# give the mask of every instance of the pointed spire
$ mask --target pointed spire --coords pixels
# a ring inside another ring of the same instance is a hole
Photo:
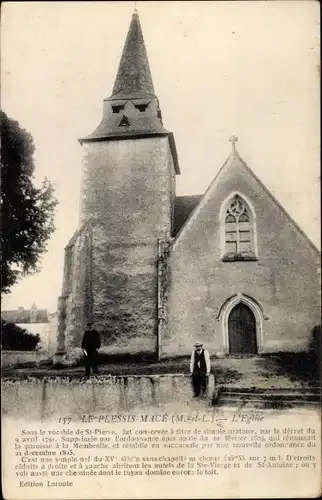
[[[128,32],[114,85],[112,95],[109,100],[129,98],[142,98],[155,96],[154,88],[141,27],[137,10],[135,6]]]
[[[175,143],[172,133],[164,128],[158,99],[155,93],[141,27],[137,10],[135,6],[120,62],[111,97],[104,99],[103,116],[100,123],[93,133],[78,140],[81,144],[99,140],[121,140],[131,138],[140,138],[150,136],[168,136],[176,173],[180,173]]]

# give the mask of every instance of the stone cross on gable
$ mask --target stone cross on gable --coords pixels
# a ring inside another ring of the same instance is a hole
[[[238,137],[234,135],[232,135],[229,140],[232,144],[232,148],[234,152],[235,150],[235,143],[238,142]]]

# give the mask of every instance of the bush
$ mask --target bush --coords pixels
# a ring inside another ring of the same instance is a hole
[[[14,324],[5,322],[4,320],[1,320],[1,345],[3,350],[13,350],[30,351],[37,350],[37,347],[40,340],[39,334],[34,335],[26,330],[21,328]]]
[[[317,325],[312,329],[312,333],[311,338],[310,348],[319,355],[321,355],[321,325]]]
[[[315,368],[317,372],[319,378],[321,379],[321,348],[322,344],[321,337],[321,325],[317,325],[313,328],[312,333],[310,345],[310,352],[312,356],[315,363]]]

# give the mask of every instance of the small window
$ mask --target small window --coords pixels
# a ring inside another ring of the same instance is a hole
[[[111,107],[113,108],[112,109],[113,113],[117,114],[118,113],[122,110],[124,110],[124,105],[115,105]]]
[[[140,112],[144,112],[147,109],[148,105],[149,104],[135,104],[135,108],[139,110]]]
[[[124,114],[119,124],[120,127],[126,127],[130,125],[130,123],[126,116]]]
[[[227,209],[224,217],[225,251],[223,258],[224,261],[249,260],[257,260],[254,251],[254,229],[250,211],[247,205],[240,196],[236,195],[231,201]]]
[[[160,120],[162,124],[162,115],[161,110],[158,105],[157,112],[157,116]]]

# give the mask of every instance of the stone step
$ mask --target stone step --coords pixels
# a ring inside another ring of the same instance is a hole
[[[221,404],[245,404],[249,403],[256,404],[274,405],[279,404],[289,404],[291,405],[307,403],[318,404],[321,402],[321,390],[319,387],[303,388],[292,388],[288,389],[282,388],[269,388],[265,389],[255,388],[223,387],[218,390],[218,403]]]
[[[306,387],[300,388],[302,387],[278,388],[272,387],[268,388],[252,387],[243,387],[227,386],[219,387],[220,393],[229,393],[233,392],[237,393],[254,394],[278,394],[293,393],[320,394],[322,389],[318,386],[312,387]]]
[[[289,401],[281,400],[255,400],[237,400],[239,399],[223,400],[219,399],[219,401],[215,403],[215,406],[252,408],[260,409],[293,408],[291,407],[302,406],[316,408],[320,407],[320,401],[287,400]]]
[[[306,403],[313,403],[320,404],[320,399],[315,397],[305,398],[287,398],[283,397],[279,398],[240,398],[232,396],[228,397],[219,397],[218,401],[222,403],[228,403],[232,401],[241,403],[245,403],[249,402],[252,403],[256,402],[269,403],[275,404],[276,403],[299,403],[297,404]]]
[[[282,401],[286,400],[313,401],[320,401],[320,395],[311,393],[307,394],[303,393],[296,394],[292,393],[268,394],[254,394],[238,393],[233,392],[229,393],[219,393],[219,398],[222,400],[232,399],[245,400],[267,400],[278,401],[276,400]]]

